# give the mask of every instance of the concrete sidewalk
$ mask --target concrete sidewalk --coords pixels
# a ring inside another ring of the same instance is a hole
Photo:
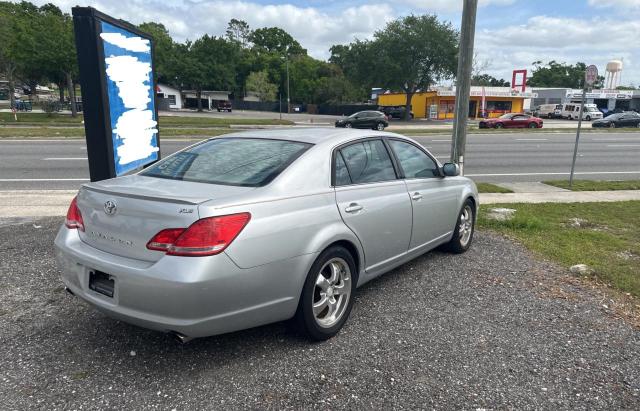
[[[69,203],[78,191],[72,190],[8,190],[0,192],[0,219],[7,218],[41,217],[50,216],[62,216],[66,215]],[[640,201],[640,190],[621,190],[619,191],[592,191],[574,192],[568,191],[546,192],[512,193],[504,194],[480,193],[480,204],[519,203],[564,203],[587,202],[610,202],[635,200]]]

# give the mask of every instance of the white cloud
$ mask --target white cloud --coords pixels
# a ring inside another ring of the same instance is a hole
[[[454,12],[461,11],[463,7],[463,0],[401,0],[401,2],[420,10],[447,12]],[[479,8],[489,6],[501,6],[513,4],[517,0],[479,0],[478,6]]]
[[[212,35],[224,35],[228,22],[233,18],[246,20],[252,28],[276,26],[283,28],[295,38],[316,58],[328,58],[331,45],[351,42],[356,37],[362,39],[371,37],[374,31],[379,29],[396,16],[394,10],[387,4],[369,4],[336,9],[328,12],[312,7],[303,7],[290,4],[265,5],[246,1],[195,0],[166,1],[158,0],[136,0],[129,2],[125,8],[119,2],[106,0],[88,0],[86,4],[115,17],[124,19],[136,24],[148,21],[161,22],[168,28],[172,36],[179,41],[196,38],[206,33]],[[59,0],[53,2],[67,12],[78,0]],[[44,4],[52,0],[34,0],[38,4]]]
[[[623,12],[629,9],[629,8],[633,9],[635,8],[640,9],[640,0],[588,0],[589,6],[600,8],[604,8],[613,7]]]
[[[547,62],[551,60],[573,64],[579,61],[597,65],[602,75],[607,61],[616,58],[623,58],[625,67],[622,74],[623,84],[633,83],[638,86],[640,79],[640,62],[637,57],[640,50],[640,21],[601,18],[588,20],[542,16],[534,16],[521,25],[513,25],[495,29],[486,29],[478,31],[476,35],[476,49],[482,58],[490,60],[491,64],[490,71],[495,75],[509,79],[512,69],[527,68],[532,70],[532,62],[537,61]]]

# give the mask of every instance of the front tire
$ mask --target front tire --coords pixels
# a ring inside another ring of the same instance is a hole
[[[344,247],[334,246],[322,252],[311,267],[304,284],[295,318],[298,330],[313,340],[320,341],[326,340],[336,335],[344,325],[347,320],[353,305],[353,296],[358,278],[353,257]]]
[[[495,129],[502,129],[504,127],[502,123],[496,123],[495,125]]]
[[[445,248],[449,251],[455,253],[465,253],[470,247],[473,239],[476,217],[476,209],[473,202],[469,199],[467,199],[464,204],[458,216],[452,239],[446,244]]]
[[[586,118],[586,121],[591,121],[591,117],[590,116],[586,116],[585,120]]]
[[[346,123],[345,126],[345,128],[352,128],[352,124],[350,123]]]
[[[611,128],[616,128],[616,124],[613,122],[611,122],[609,126]]]

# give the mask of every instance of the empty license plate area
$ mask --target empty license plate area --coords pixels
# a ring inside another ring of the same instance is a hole
[[[113,298],[114,294],[114,281],[113,277],[108,274],[96,270],[89,273],[89,288],[95,292],[104,295],[108,297]]]

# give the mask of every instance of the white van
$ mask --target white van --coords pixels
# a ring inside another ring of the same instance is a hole
[[[561,117],[571,120],[575,120],[579,119],[581,103],[566,103],[562,107]],[[596,104],[584,104],[584,107],[582,119],[589,121],[603,118],[603,114],[598,109]]]
[[[553,118],[560,118],[562,111],[562,104],[543,104],[536,107],[535,112],[534,110],[534,115],[538,117],[545,117],[550,119]]]

